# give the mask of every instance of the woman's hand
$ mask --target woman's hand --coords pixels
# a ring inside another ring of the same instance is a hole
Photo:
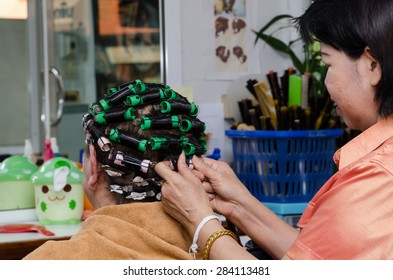
[[[209,198],[214,211],[223,215],[230,219],[232,215],[233,211],[235,211],[238,206],[242,207],[243,202],[249,198],[253,198],[251,194],[242,183],[232,169],[227,163],[208,158],[198,158],[194,156],[192,160],[195,170],[204,175],[205,179],[203,183],[205,191],[209,194]]]
[[[171,169],[169,162],[161,162],[156,165],[155,170],[165,181],[162,186],[161,190],[163,197],[163,206],[165,211],[184,226],[191,235],[193,235],[198,225],[204,217],[213,214],[213,210],[210,205],[208,197],[202,185],[203,174],[191,170],[186,163],[184,152],[179,156],[178,163],[178,171],[176,172]]]

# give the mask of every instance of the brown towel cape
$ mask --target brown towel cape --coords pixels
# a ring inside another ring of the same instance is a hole
[[[64,259],[75,260],[105,260],[124,259],[147,260],[172,259],[192,259],[188,251],[193,239],[186,232],[182,226],[163,211],[161,202],[155,202],[153,203],[134,203],[119,205],[107,206],[96,210],[86,219],[80,231],[73,236],[70,240],[62,241],[48,241],[25,257],[26,260],[39,259],[64,260]]]

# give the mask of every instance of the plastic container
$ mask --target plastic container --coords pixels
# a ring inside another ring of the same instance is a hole
[[[226,135],[232,140],[233,154],[233,169],[239,178],[254,196],[278,215],[301,214],[311,199],[322,186],[334,173],[335,167],[332,157],[337,148],[336,143],[337,138],[343,134],[343,129],[333,129],[331,130],[307,130],[285,131],[249,131],[227,130]]]
[[[38,167],[26,157],[17,155],[19,156],[11,156],[2,161],[0,168],[0,210],[10,210],[34,208],[35,206],[35,200],[34,187],[31,181],[31,177],[38,169]]]
[[[74,224],[80,222],[84,211],[84,196],[82,183],[83,181],[83,174],[73,161],[62,157],[55,157],[47,161],[41,166],[37,172],[32,175],[31,180],[34,185],[36,201],[36,211],[39,222],[44,225],[53,224]]]

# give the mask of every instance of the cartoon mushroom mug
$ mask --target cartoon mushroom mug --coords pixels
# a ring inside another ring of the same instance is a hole
[[[35,198],[33,185],[31,181],[31,177],[38,169],[36,165],[24,156],[11,156],[1,162],[0,167],[0,210],[13,210],[33,208],[35,207]]]
[[[36,211],[39,222],[44,225],[53,224],[72,224],[79,223],[82,217],[84,208],[83,195],[83,185],[82,187],[83,176],[80,170],[73,161],[62,157],[55,157],[45,162],[31,178],[35,189]]]

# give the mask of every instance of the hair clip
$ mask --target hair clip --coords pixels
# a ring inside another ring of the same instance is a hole
[[[121,177],[124,173],[115,169],[114,169],[108,165],[104,165],[102,166],[104,170],[107,174],[108,176],[113,177]]]
[[[119,151],[109,154],[109,158],[113,160],[114,164],[119,165],[117,166],[130,167],[135,168],[136,167],[140,168],[140,172],[147,173],[151,165],[153,167],[153,163],[149,160],[146,159],[142,160],[132,157],[123,153]]]
[[[150,191],[144,192],[131,192],[130,195],[126,196],[126,199],[131,199],[137,201],[143,200],[147,197],[152,197],[156,196],[155,192],[151,190]]]
[[[112,145],[108,138],[104,137],[100,137],[97,139],[97,143],[101,150],[105,152],[108,152],[111,148]]]
[[[115,192],[119,194],[123,194],[123,188],[121,186],[117,185],[110,185],[110,190],[111,192]]]

